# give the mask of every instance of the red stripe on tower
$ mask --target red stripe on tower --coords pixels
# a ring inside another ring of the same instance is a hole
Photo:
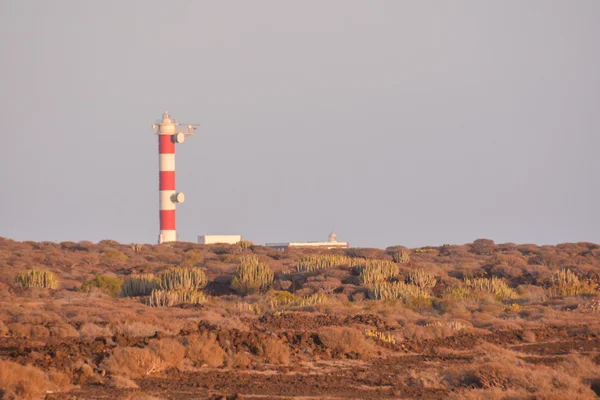
[[[176,221],[175,210],[160,210],[160,219],[161,231],[175,231],[176,229]]]
[[[175,144],[173,140],[173,135],[159,135],[159,154],[174,154],[175,152]]]
[[[167,190],[175,190],[175,171],[159,171],[159,189],[160,191]]]

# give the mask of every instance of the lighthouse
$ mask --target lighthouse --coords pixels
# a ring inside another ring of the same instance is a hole
[[[153,130],[158,136],[159,170],[159,222],[160,228],[158,239],[158,243],[172,242],[177,241],[176,226],[176,204],[184,202],[184,194],[176,191],[175,176],[175,145],[183,143],[186,137],[190,136],[196,133],[197,124],[180,124],[168,114],[167,110],[163,115],[161,120],[153,125]]]

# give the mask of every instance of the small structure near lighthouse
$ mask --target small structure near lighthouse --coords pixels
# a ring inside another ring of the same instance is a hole
[[[317,241],[313,242],[304,242],[270,243],[266,243],[265,246],[270,247],[277,250],[285,250],[289,248],[316,248],[327,249],[340,248],[344,249],[349,247],[348,242],[337,242],[337,235],[333,232],[328,236],[328,241],[324,242]]]
[[[179,124],[176,120],[171,118],[167,110],[163,115],[161,120],[153,125],[153,130],[158,136],[159,162],[159,212],[160,230],[158,238],[158,243],[171,242],[177,241],[176,226],[176,203],[184,203],[184,194],[180,192],[176,192],[175,179],[175,144],[180,144],[184,142],[185,138],[196,133],[197,124]]]

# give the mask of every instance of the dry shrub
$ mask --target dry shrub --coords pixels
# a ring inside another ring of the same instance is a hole
[[[247,352],[238,352],[231,355],[228,360],[228,366],[232,368],[237,368],[244,369],[248,367],[252,361],[251,355]]]
[[[0,360],[0,398],[13,399],[40,399],[47,391],[61,389],[57,385],[53,384],[49,379],[47,374],[40,369],[30,365],[25,366],[10,361]]]
[[[84,337],[94,338],[95,337],[104,337],[111,336],[112,334],[111,330],[106,327],[103,327],[93,323],[86,323],[81,326],[80,331],[81,336]]]
[[[522,334],[521,336],[522,340],[523,340],[528,343],[535,343],[536,341],[536,336],[534,332],[530,330],[525,330]]]
[[[579,377],[587,384],[591,384],[600,377],[600,366],[588,357],[580,355],[568,355],[563,360],[559,365],[559,366],[566,374]]]
[[[443,324],[443,323],[424,326],[413,324],[415,323],[410,323],[405,326],[402,331],[405,338],[411,340],[424,340],[448,337],[456,334],[461,330],[456,328],[449,325]]]
[[[439,373],[439,371],[433,370],[426,370],[418,371],[410,370],[406,379],[406,385],[410,387],[418,387],[424,389],[444,390],[448,388],[448,384],[445,380],[444,376]]]
[[[444,347],[437,347],[433,349],[433,352],[437,355],[444,358],[461,358],[468,357],[472,356],[473,353],[469,350],[463,350]]]
[[[48,375],[50,382],[56,387],[63,390],[67,390],[71,388],[71,383],[70,379],[67,374],[57,370],[54,368],[50,368]]]
[[[210,367],[219,367],[223,365],[226,353],[219,345],[216,340],[216,336],[212,333],[208,332],[203,332],[200,334],[194,334],[186,338],[186,343],[185,350],[187,358],[191,360],[196,366],[208,365]]]
[[[532,285],[521,285],[517,287],[517,293],[531,302],[542,302],[547,300],[547,296],[544,288],[538,286]]]
[[[288,345],[284,343],[280,340],[273,338],[268,338],[262,345],[264,352],[264,354],[269,363],[274,364],[278,364],[285,365],[289,364],[290,358],[290,350]]]
[[[18,323],[14,323],[9,325],[9,330],[12,336],[16,337],[33,338],[44,338],[49,337],[50,333],[46,327],[40,325],[26,324]]]
[[[131,337],[147,337],[155,335],[157,331],[158,332],[169,334],[173,334],[174,333],[162,327],[147,323],[139,321],[134,321],[130,322],[126,322],[116,326],[115,330],[124,334]]]
[[[185,356],[185,347],[175,339],[166,338],[161,340],[153,341],[149,344],[148,349],[157,355],[161,360],[165,369],[170,368],[179,368]]]
[[[103,361],[102,366],[113,376],[121,375],[133,379],[160,372],[165,368],[163,361],[153,352],[145,348],[128,348],[118,347],[113,350],[112,355]]]
[[[324,327],[319,329],[318,336],[322,344],[333,351],[344,354],[352,353],[356,353],[362,356],[368,356],[373,350],[372,344],[366,340],[362,332],[356,329],[347,327]]]
[[[106,386],[120,389],[138,389],[139,387],[134,381],[124,376],[115,375],[110,377],[106,382]]]
[[[161,400],[161,398],[156,397],[149,394],[143,393],[139,393],[133,392],[135,393],[128,393],[123,395],[118,398],[118,400]]]
[[[49,328],[51,335],[59,338],[78,337],[81,335],[72,325],[68,324],[59,324],[61,325],[56,325]]]
[[[9,335],[9,328],[3,323],[5,322],[0,321],[0,337],[4,337]]]
[[[554,398],[566,398],[589,399],[594,398],[594,394],[590,387],[590,383],[600,371],[600,367],[596,366],[588,359],[574,356],[553,368],[543,365],[528,364],[518,357],[518,353],[487,343],[474,348],[474,361],[471,366],[460,370],[454,368],[445,370],[443,374],[448,385],[452,388],[474,388],[479,390],[470,394],[491,395],[499,391],[508,392],[535,394],[535,398],[547,399]]]

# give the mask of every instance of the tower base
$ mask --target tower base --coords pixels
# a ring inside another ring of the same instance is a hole
[[[159,235],[158,242],[159,244],[169,242],[173,242],[177,241],[177,235],[175,230],[162,230]]]

